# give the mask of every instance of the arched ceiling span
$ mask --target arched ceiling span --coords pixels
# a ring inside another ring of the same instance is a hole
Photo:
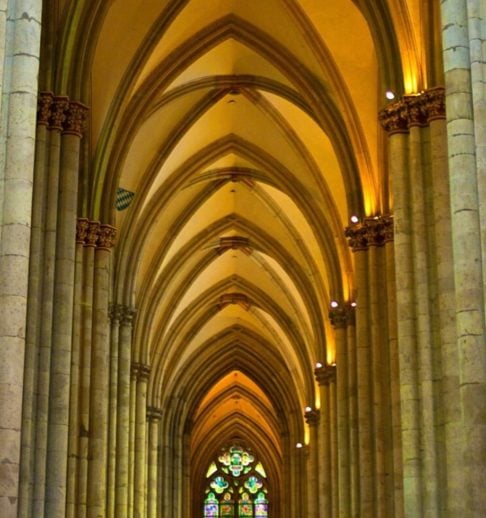
[[[334,361],[335,350],[327,312],[332,299],[346,302],[354,299],[353,260],[342,233],[351,215],[372,216],[390,210],[382,138],[377,119],[387,88],[406,94],[426,86],[427,59],[419,54],[431,14],[416,0],[264,0],[149,0],[142,3],[134,0],[55,2],[47,38],[54,36],[56,18],[69,19],[68,30],[49,49],[57,54],[64,74],[43,78],[45,86],[90,104],[91,111],[80,190],[82,215],[116,225],[119,232],[113,260],[114,275],[113,301],[137,308],[132,360],[150,365],[149,401],[167,411],[165,426],[192,431],[192,449],[204,452],[193,461],[201,468],[218,447],[215,430],[222,430],[228,440],[254,429],[267,462],[276,468],[290,439],[305,439],[304,406],[317,406],[314,364]],[[114,210],[119,187],[134,194],[130,205],[123,210]]]

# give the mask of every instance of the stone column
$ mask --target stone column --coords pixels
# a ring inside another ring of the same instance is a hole
[[[48,95],[39,95],[34,173],[34,186],[32,206],[32,225],[30,249],[30,256],[39,260],[31,260],[29,266],[29,294],[27,310],[26,346],[25,355],[23,397],[22,440],[19,505],[19,516],[29,516],[32,510],[35,449],[37,426],[37,390],[39,361],[43,279],[45,270],[44,263],[45,217],[46,209],[45,205],[48,179],[48,170],[47,165],[49,136],[48,129],[53,95]]]
[[[81,342],[80,375],[79,411],[78,450],[78,463],[76,505],[78,516],[85,516],[87,508],[88,482],[89,437],[90,417],[90,396],[92,349],[93,309],[94,269],[94,258],[99,229],[99,221],[88,221],[83,253],[83,285],[81,319]]]
[[[93,318],[90,397],[89,453],[88,472],[88,490],[87,517],[97,518],[106,514],[107,467],[108,440],[110,353],[108,309],[109,301],[109,287],[110,279],[109,264],[110,252],[116,232],[114,228],[109,225],[101,224],[99,228],[95,257],[93,301]]]
[[[34,157],[35,121],[37,101],[37,80],[40,37],[41,1],[18,0],[7,5],[3,1],[0,16],[0,81],[1,85],[0,154],[0,292],[0,395],[0,414],[2,421],[0,432],[0,515],[6,518],[17,516],[18,507],[22,412],[23,379],[27,301],[32,190]]]
[[[460,408],[462,424],[462,433],[451,440],[450,449],[462,450],[462,471],[464,475],[464,485],[458,488],[458,481],[454,481],[454,498],[449,499],[449,506],[459,515],[474,517],[484,515],[486,507],[486,493],[484,489],[486,477],[486,332],[485,318],[486,280],[486,210],[484,201],[486,197],[486,94],[484,85],[486,74],[486,27],[484,2],[480,0],[445,0],[441,5],[443,32],[444,66],[447,97],[447,123],[453,254],[455,287],[457,358],[460,381]]]
[[[76,255],[74,301],[72,359],[70,397],[70,413],[68,447],[67,488],[66,509],[66,518],[76,517],[76,496],[78,488],[79,431],[80,427],[80,390],[81,356],[82,317],[84,248],[89,227],[89,221],[84,218],[78,218],[76,230]]]
[[[350,315],[350,308],[347,306],[339,305],[335,301],[336,307],[331,308],[329,312],[329,316],[331,324],[334,330],[336,349],[336,366],[337,414],[338,473],[339,479],[338,493],[339,495],[339,516],[345,517],[350,516],[350,465],[349,432],[348,371],[348,359],[347,336],[346,329]]]
[[[136,311],[131,308],[122,305],[122,311],[120,323],[119,339],[118,370],[117,415],[116,465],[115,516],[121,518],[128,516],[129,472],[129,445],[130,423],[130,375],[132,336],[132,322]]]
[[[145,516],[145,480],[146,458],[146,417],[147,385],[150,372],[150,366],[142,364],[135,364],[137,368],[136,399],[135,434],[134,457],[134,517],[141,518]]]
[[[61,516],[65,513],[66,497],[67,446],[68,440],[70,381],[73,316],[76,215],[80,142],[87,114],[87,108],[78,102],[69,102],[69,106],[65,113],[61,143],[58,218],[56,241],[56,252],[51,360],[51,369],[49,393],[49,415],[47,453],[46,498],[45,512],[47,516]]]
[[[158,478],[158,457],[159,435],[159,424],[162,414],[161,410],[155,407],[147,407],[147,416],[149,424],[148,472],[147,483],[148,488],[147,509],[147,518],[157,518],[157,512]]]
[[[308,451],[307,460],[307,482],[306,486],[307,494],[307,516],[310,518],[318,518],[318,500],[319,482],[318,459],[318,438],[319,410],[313,409],[309,407],[304,414],[305,420],[309,428],[310,438],[307,450]]]
[[[328,403],[330,410],[330,419],[331,423],[330,432],[330,440],[331,466],[332,486],[331,484],[332,502],[332,517],[337,518],[339,515],[339,469],[337,427],[338,429],[337,410],[336,377],[335,373],[334,375],[329,381],[329,398]]]
[[[320,398],[321,404],[319,424],[319,457],[318,461],[319,469],[319,516],[322,518],[331,518],[332,514],[332,486],[333,480],[332,475],[331,452],[331,428],[333,425],[331,418],[330,400],[329,391],[329,384],[331,380],[335,375],[335,367],[331,366],[320,366],[315,368],[315,376],[320,388]]]

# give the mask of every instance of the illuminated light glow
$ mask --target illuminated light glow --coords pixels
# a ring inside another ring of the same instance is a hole
[[[337,308],[339,305],[337,301],[331,301],[331,304],[330,304],[332,308]]]
[[[355,215],[352,215],[350,219],[350,221],[354,224],[358,223],[359,222],[359,218]]]
[[[392,100],[395,99],[395,95],[393,91],[389,90],[387,90],[385,94],[385,95],[388,100]]]
[[[306,407],[305,408],[305,412],[311,412],[312,410],[313,409],[309,406],[308,406]]]
[[[317,362],[315,366],[315,368],[319,369],[323,367],[323,364],[321,362]]]
[[[297,443],[296,444],[296,448],[300,449],[303,448],[303,444],[299,442]]]
[[[358,304],[354,301],[350,303],[351,307],[355,308],[357,305]]]

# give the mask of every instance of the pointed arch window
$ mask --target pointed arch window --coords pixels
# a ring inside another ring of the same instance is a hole
[[[249,450],[235,444],[228,448],[223,449],[217,459],[210,464],[206,473],[207,483],[204,500],[203,518],[217,518],[268,518],[268,502],[266,482],[267,475],[263,466]]]

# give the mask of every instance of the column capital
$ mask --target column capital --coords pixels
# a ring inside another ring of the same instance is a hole
[[[122,309],[121,320],[121,324],[123,325],[127,325],[131,326],[136,313],[136,309],[125,305],[120,305]]]
[[[309,410],[304,413],[304,417],[306,422],[310,427],[314,427],[318,425],[320,417],[320,411],[317,409],[312,409],[310,410]]]
[[[147,420],[152,421],[157,421],[161,419],[162,415],[162,411],[160,408],[153,406],[147,406],[146,412]]]
[[[333,365],[328,365],[316,368],[314,371],[315,376],[319,386],[327,385],[335,381],[336,377],[336,368],[335,364]]]
[[[445,91],[444,87],[435,87],[414,95],[407,95],[385,107],[379,114],[379,119],[382,126],[389,135],[400,133],[407,133],[412,126],[426,126],[433,120],[442,119],[446,119]]]
[[[70,101],[65,112],[65,118],[63,126],[63,134],[75,135],[82,138],[86,127],[88,112],[88,107],[81,103],[76,101]]]
[[[120,321],[122,318],[123,314],[124,306],[120,304],[111,304],[109,308],[109,317],[112,322],[115,321]]]
[[[113,247],[117,232],[116,228],[110,225],[106,224],[100,224],[99,226],[96,245],[97,249],[109,250]]]
[[[329,309],[329,317],[331,325],[336,329],[341,328],[345,328],[349,325],[354,324],[355,320],[355,307],[348,303],[337,307]]]
[[[134,362],[132,362],[131,367],[131,372],[132,378],[134,378],[138,380],[148,380],[150,373],[150,366],[145,364]]]
[[[366,250],[371,246],[382,246],[388,242],[393,241],[394,234],[393,223],[393,215],[380,215],[373,217],[366,217],[351,225],[345,228],[345,235],[348,239],[349,246],[351,247],[353,252],[362,251]]]
[[[89,220],[86,218],[79,218],[77,219],[76,230],[76,243],[84,245],[85,241],[86,241],[89,227]]]

